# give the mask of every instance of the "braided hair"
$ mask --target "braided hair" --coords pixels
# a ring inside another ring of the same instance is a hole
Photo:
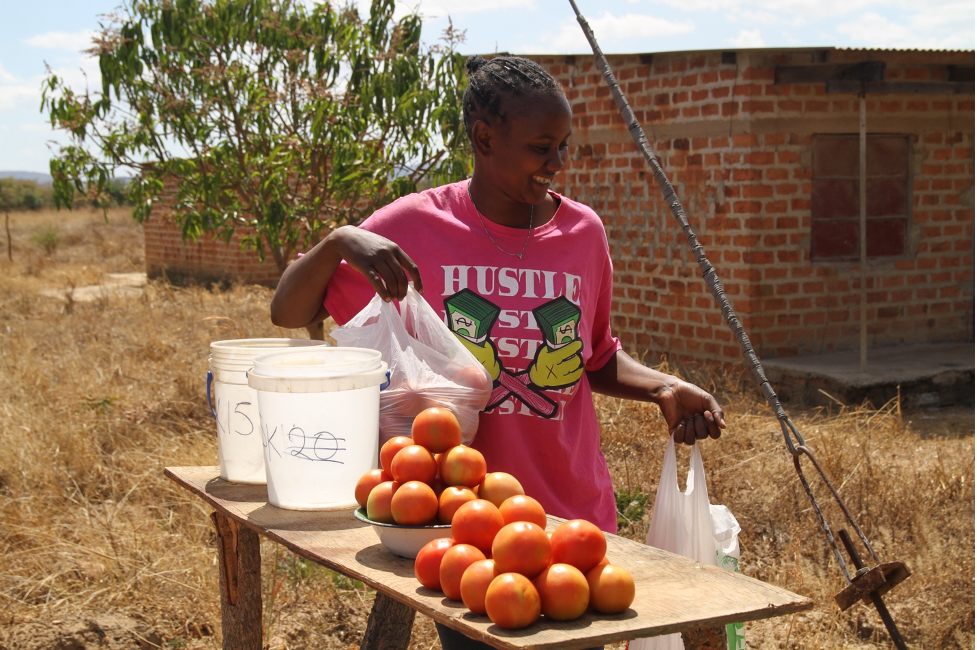
[[[553,93],[562,94],[562,89],[557,81],[537,63],[525,58],[505,55],[501,55],[488,59],[478,56],[471,57],[466,64],[469,77],[469,84],[463,96],[463,117],[466,131],[471,138],[473,123],[479,119],[487,121],[493,119],[506,120],[506,113],[503,109],[503,104],[506,99],[540,93],[546,94]]]

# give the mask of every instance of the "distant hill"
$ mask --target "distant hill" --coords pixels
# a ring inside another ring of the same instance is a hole
[[[20,171],[0,171],[0,178],[11,178],[21,180],[33,181],[38,184],[43,185],[50,185],[52,182],[52,178],[49,174],[36,172]]]

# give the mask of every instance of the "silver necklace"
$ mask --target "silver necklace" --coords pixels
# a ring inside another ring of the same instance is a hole
[[[531,204],[529,219],[529,227],[520,252],[512,252],[502,247],[488,229],[485,223],[487,219],[478,208],[472,195],[471,188],[471,180],[468,181],[467,188],[469,197],[479,217],[479,221],[487,237],[499,252],[516,258],[522,260],[524,256],[532,235],[535,205]]]

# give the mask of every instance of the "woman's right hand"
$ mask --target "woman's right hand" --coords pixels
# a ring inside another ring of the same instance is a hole
[[[420,274],[415,264],[397,244],[383,237],[354,226],[344,226],[333,231],[305,254],[293,261],[285,270],[280,279],[270,306],[272,323],[289,328],[305,327],[322,320],[329,315],[323,305],[326,288],[337,267],[343,259],[368,279],[374,290],[385,300],[405,298],[409,280],[413,282],[418,291],[422,289]]]
[[[332,232],[328,237],[330,247],[354,269],[363,274],[380,297],[387,302],[393,299],[402,300],[406,295],[409,282],[413,282],[415,288],[420,292],[423,288],[419,270],[412,259],[394,242],[382,236],[354,226],[344,226]]]

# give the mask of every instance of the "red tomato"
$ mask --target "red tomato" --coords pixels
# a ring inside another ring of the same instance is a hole
[[[611,564],[606,564],[601,566],[596,566],[586,574],[590,592],[589,604],[592,609],[603,614],[617,614],[629,608],[635,597],[635,585],[633,577],[627,569]]]
[[[402,525],[426,525],[434,522],[438,512],[438,499],[433,489],[426,483],[414,480],[402,483],[392,496],[390,508],[395,523]]]
[[[412,444],[401,449],[392,457],[390,473],[395,480],[402,482],[415,480],[427,483],[433,482],[437,473],[437,465],[430,451],[420,445]]]
[[[504,629],[518,629],[526,627],[537,621],[541,612],[541,602],[539,594],[530,579],[518,573],[501,573],[493,579],[486,591],[485,600],[486,613],[493,623]]]
[[[534,580],[534,585],[540,593],[542,614],[551,619],[559,621],[568,621],[580,617],[587,609],[589,602],[589,586],[586,576],[578,569],[569,564],[557,563],[547,566]]]
[[[602,531],[594,524],[585,520],[577,519],[565,522],[554,530],[551,538],[553,562],[571,564],[585,573],[595,566],[606,554],[606,539]]]
[[[412,439],[407,436],[394,436],[386,441],[380,448],[379,459],[381,468],[389,474],[391,474],[391,462],[393,458],[399,450],[407,446],[414,444]]]
[[[469,544],[461,543],[456,543],[445,552],[440,565],[439,574],[442,591],[447,598],[461,601],[461,589],[460,585],[462,576],[467,568],[475,562],[486,559],[485,554],[479,549]]]
[[[525,521],[533,523],[545,530],[547,526],[547,517],[544,509],[538,501],[527,495],[515,495],[508,498],[499,506],[500,512],[507,524],[516,521]]]
[[[463,486],[473,488],[479,484],[485,476],[487,470],[485,458],[479,451],[471,447],[459,444],[443,453],[440,462],[440,476],[446,485],[457,486]]]
[[[451,524],[452,537],[459,543],[466,543],[477,547],[485,553],[490,553],[494,537],[504,524],[502,517],[495,505],[483,499],[476,499],[463,504],[455,511]]]
[[[485,596],[488,586],[497,574],[494,560],[486,559],[475,562],[465,569],[461,579],[460,586],[462,601],[469,610],[476,614],[485,614]]]
[[[472,490],[465,487],[452,486],[444,489],[441,493],[439,498],[438,519],[441,523],[447,524],[451,523],[454,514],[461,505],[477,498]]]
[[[423,446],[432,452],[443,452],[461,443],[461,430],[457,418],[451,410],[443,407],[431,407],[423,410],[413,420],[411,431],[411,436],[416,444]]]
[[[433,590],[440,591],[440,565],[443,555],[453,544],[453,539],[445,537],[432,540],[422,547],[415,558],[414,569],[415,575],[422,586]]]
[[[386,523],[394,523],[391,508],[392,497],[399,485],[396,481],[386,481],[377,485],[371,490],[367,499],[366,509],[368,518],[374,521]]]
[[[354,492],[355,499],[361,507],[366,508],[367,499],[372,488],[383,482],[392,480],[392,477],[381,469],[375,469],[365,472],[358,480]]]
[[[550,541],[544,530],[536,524],[523,521],[518,521],[505,525],[498,531],[492,543],[492,555],[499,573],[514,572],[532,578],[539,574],[550,563],[551,555]]]
[[[510,474],[505,472],[491,472],[487,473],[479,485],[478,493],[479,497],[490,501],[498,507],[504,501],[511,496],[525,494],[524,489],[516,478]]]
[[[480,365],[464,366],[453,375],[452,379],[455,383],[478,390],[482,390],[486,391],[491,390],[492,380],[487,371]]]

